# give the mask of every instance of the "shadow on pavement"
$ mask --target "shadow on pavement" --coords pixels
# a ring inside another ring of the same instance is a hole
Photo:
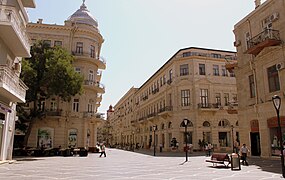
[[[38,161],[43,160],[45,159],[31,158],[17,158],[14,160],[19,161]]]
[[[249,166],[254,165],[259,166],[259,170],[260,169],[263,171],[271,172],[273,173],[282,174],[281,171],[282,173],[281,166],[281,160],[279,159],[268,159],[257,157],[252,157],[248,158],[248,160]]]

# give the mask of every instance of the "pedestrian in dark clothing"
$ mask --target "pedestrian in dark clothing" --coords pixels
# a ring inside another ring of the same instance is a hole
[[[99,157],[101,157],[104,153],[104,157],[106,157],[105,146],[104,144],[101,144],[100,149],[100,153],[101,153]]]

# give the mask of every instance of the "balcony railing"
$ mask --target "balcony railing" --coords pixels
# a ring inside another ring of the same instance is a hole
[[[62,109],[46,109],[45,112],[47,116],[61,116],[62,114]]]
[[[199,103],[198,106],[199,109],[206,108],[211,109],[220,108],[221,106],[221,104],[217,103]]]
[[[25,102],[26,90],[28,90],[28,88],[18,76],[9,68],[5,65],[0,65],[0,82],[2,85],[1,89],[2,88],[4,87],[8,88],[5,90],[9,91],[9,93],[13,94],[19,101],[16,102]]]
[[[26,24],[25,19],[20,17],[16,8],[11,6],[0,5],[0,9],[4,12],[1,16],[0,14],[0,24],[2,25],[6,24],[7,26],[8,24],[13,27],[13,29],[19,38],[22,44],[23,44],[27,51],[28,53],[30,50],[30,48],[29,39],[27,35],[25,30],[26,28]]]
[[[91,58],[96,60],[96,59],[100,61],[104,64],[106,64],[106,59],[105,58],[101,56],[98,58],[93,54],[84,52],[82,51],[72,51],[72,55],[77,56],[79,56]]]
[[[168,111],[172,111],[173,107],[172,109],[172,106],[167,106],[165,107],[164,107],[160,109],[159,108],[159,113],[165,112]]]
[[[278,30],[268,29],[265,30],[249,40],[247,42],[248,49],[247,49],[246,53],[256,55],[260,52],[266,47],[278,45],[281,43],[280,35]]]
[[[89,117],[103,118],[103,117],[102,113],[98,113],[91,111],[89,112],[83,112],[83,116],[84,118]]]
[[[84,85],[95,86],[96,86],[104,90],[105,90],[105,87],[102,83],[93,81],[94,80],[85,80],[84,83]]]

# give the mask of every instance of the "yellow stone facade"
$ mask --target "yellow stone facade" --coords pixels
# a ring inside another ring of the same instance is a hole
[[[84,90],[83,94],[73,97],[70,102],[63,102],[57,97],[52,97],[41,102],[41,106],[45,109],[45,118],[39,121],[34,125],[28,142],[28,146],[33,147],[39,147],[43,146],[47,148],[52,147],[94,147],[97,142],[97,126],[102,123],[103,119],[102,114],[97,112],[99,106],[102,100],[102,96],[105,92],[105,88],[101,81],[102,72],[106,67],[106,62],[100,55],[101,46],[104,40],[98,29],[98,23],[90,14],[84,2],[79,9],[64,22],[64,25],[44,24],[42,19],[39,19],[37,23],[29,23],[27,29],[31,41],[42,40],[52,46],[61,46],[67,49],[75,58],[73,65],[76,71],[84,76],[84,82],[83,86]],[[49,136],[47,138],[43,136]]]
[[[108,121],[110,122],[111,144],[119,146],[128,147],[134,144],[144,148],[153,148],[154,143],[157,147],[163,145],[163,151],[182,151],[185,144],[185,129],[181,124],[185,118],[191,121],[187,128],[187,145],[192,144],[194,150],[200,150],[199,140],[212,143],[216,151],[232,151],[234,141],[239,138],[239,125],[237,117],[237,99],[236,80],[234,74],[227,71],[225,67],[226,62],[237,62],[235,52],[202,48],[190,47],[189,48],[181,49],[175,54],[156,72],[139,88],[131,88],[118,102],[114,107],[114,112],[109,114]],[[170,145],[174,137],[178,142],[178,148],[174,148]],[[153,126],[157,126],[157,130],[154,133]]]
[[[285,52],[283,42],[285,38],[285,0],[268,0],[261,4],[258,3],[255,10],[254,10],[235,25],[234,29],[235,39],[235,44],[237,51],[238,62],[234,68],[237,80],[237,84],[239,101],[239,118],[241,143],[246,143],[251,150],[251,155],[264,157],[279,156],[281,151],[278,148],[282,142],[280,142],[281,135],[276,131],[278,126],[275,109],[272,102],[272,97],[276,95],[280,96],[282,101],[280,110],[282,129],[284,131],[284,112],[285,72],[284,68],[285,58],[284,54]],[[284,140],[284,134],[282,134]]]

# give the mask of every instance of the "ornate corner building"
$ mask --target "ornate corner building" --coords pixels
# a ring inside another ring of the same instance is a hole
[[[201,149],[199,141],[204,142],[211,142],[214,146],[215,150],[226,151],[231,151],[235,140],[239,141],[239,123],[237,117],[237,96],[236,81],[234,73],[226,70],[226,64],[237,62],[236,56],[236,52],[202,48],[190,47],[189,48],[181,49],[175,54],[156,72],[139,88],[131,88],[118,102],[114,107],[114,110],[107,119],[110,125],[110,130],[111,136],[109,142],[113,145],[123,146],[138,145],[143,148],[150,148],[162,146],[164,151],[182,151],[186,141],[188,145],[191,144],[196,151]],[[186,117],[189,121],[186,133],[182,122]],[[173,147],[173,138],[178,142],[178,149]]]
[[[99,31],[97,20],[92,16],[83,2],[79,9],[66,20],[63,25],[49,24],[44,24],[42,19],[39,19],[37,23],[28,23],[27,30],[31,41],[42,40],[51,46],[61,46],[69,51],[75,58],[73,65],[76,71],[84,76],[83,86],[84,92],[80,95],[74,96],[70,102],[62,102],[59,97],[52,97],[41,101],[41,107],[45,113],[45,118],[34,125],[28,141],[28,146],[35,147],[39,147],[43,146],[47,148],[52,147],[94,147],[97,142],[97,126],[102,123],[103,119],[102,114],[97,112],[99,106],[102,100],[102,96],[105,92],[105,87],[101,82],[102,72],[106,67],[106,62],[104,58],[100,56],[101,47],[104,40]]]
[[[241,142],[246,143],[251,149],[251,155],[266,157],[277,156],[281,155],[280,148],[282,144],[281,137],[285,140],[285,108],[284,104],[285,86],[285,50],[284,46],[285,32],[285,0],[267,0],[261,4],[261,0],[256,0],[256,8],[234,26],[235,41],[234,45],[236,46],[237,50],[238,63],[232,65],[231,69],[235,72],[236,76],[239,100],[239,115]],[[272,97],[277,94],[281,99],[280,117],[282,130],[283,133],[278,133],[278,124],[276,112],[272,102]]]
[[[21,81],[19,77],[21,70],[21,61],[22,57],[30,57],[30,46],[28,37],[26,31],[26,26],[28,22],[28,16],[25,8],[35,8],[35,4],[33,0],[17,1],[8,0],[0,2],[0,161],[11,160],[12,158],[13,143],[14,137],[15,121],[17,120],[16,111],[16,103],[24,103],[26,94],[27,86]]]

